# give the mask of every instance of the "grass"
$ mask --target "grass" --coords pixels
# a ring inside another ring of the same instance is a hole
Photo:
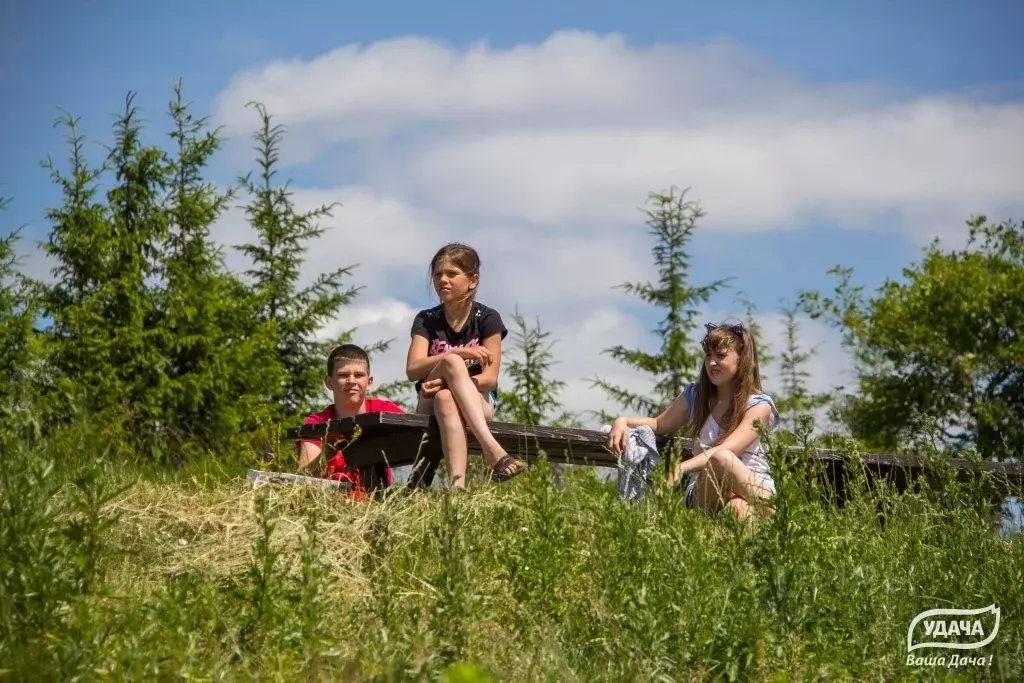
[[[569,471],[560,490],[545,462],[508,485],[476,486],[470,495],[414,494],[363,505],[328,491],[296,487],[252,487],[241,474],[212,467],[174,478],[117,466],[115,447],[98,436],[85,444],[98,458],[73,460],[8,436],[0,465],[0,665],[11,680],[421,680],[689,681],[694,680],[1014,680],[1024,675],[1024,549],[1019,538],[1001,539],[979,488],[948,483],[940,490],[904,495],[855,485],[855,497],[841,511],[819,503],[823,494],[805,462],[780,464],[778,513],[744,527],[728,516],[710,517],[684,508],[680,495],[655,495],[636,507],[617,501],[614,488],[583,468]],[[906,630],[915,614],[934,607],[980,608],[991,603],[1002,609],[998,638],[981,652],[992,657],[992,666],[955,669],[907,665]]]

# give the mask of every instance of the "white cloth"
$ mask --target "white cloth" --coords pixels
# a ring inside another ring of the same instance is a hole
[[[626,448],[618,458],[618,489],[619,497],[630,502],[637,502],[643,498],[650,489],[651,477],[654,468],[660,460],[655,434],[650,427],[644,426],[629,429]],[[606,433],[611,431],[610,425],[604,425],[600,430]]]

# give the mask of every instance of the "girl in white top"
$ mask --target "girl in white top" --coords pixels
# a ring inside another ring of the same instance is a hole
[[[705,359],[698,381],[687,386],[666,410],[656,417],[619,417],[613,422],[609,437],[609,449],[618,456],[626,446],[631,428],[647,426],[659,434],[669,434],[683,427],[693,440],[692,457],[677,464],[668,475],[668,484],[674,485],[687,477],[686,505],[712,512],[731,508],[742,520],[750,515],[753,503],[769,499],[776,491],[766,454],[754,425],[760,423],[771,432],[778,427],[780,419],[772,399],[762,391],[754,338],[743,324],[709,324],[702,343]],[[769,506],[760,506],[767,514],[773,512]]]

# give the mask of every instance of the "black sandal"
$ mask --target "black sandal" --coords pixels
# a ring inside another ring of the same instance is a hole
[[[496,462],[492,468],[492,479],[497,482],[501,483],[509,481],[527,469],[527,463],[517,460],[506,453]],[[521,466],[510,472],[510,468],[517,464],[521,462]]]

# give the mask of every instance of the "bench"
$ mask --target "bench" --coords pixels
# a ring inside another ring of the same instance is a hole
[[[412,466],[408,487],[430,487],[437,467],[443,458],[438,423],[432,414],[367,413],[348,418],[290,429],[286,433],[288,439],[354,437],[338,445],[348,464],[360,468],[369,490],[383,487],[385,467]],[[543,450],[549,462],[617,468],[617,458],[606,447],[608,435],[600,431],[523,425],[503,422],[491,422],[491,433],[507,452],[530,462],[535,461]],[[899,491],[905,491],[918,476],[932,474],[925,459],[902,454],[872,453],[861,456],[869,476],[890,480]],[[839,451],[821,449],[811,452],[812,459],[822,464],[826,477],[830,480],[838,502],[843,502],[849,476],[846,457]],[[1018,462],[985,462],[978,466],[1016,489],[1024,483],[1024,465]],[[977,468],[970,460],[953,458],[945,462],[962,476],[967,476]],[[671,438],[661,436],[658,449],[667,457]],[[470,432],[466,437],[471,451],[479,452],[479,446]],[[790,457],[801,457],[802,449],[790,449]],[[664,457],[665,468],[669,468],[670,458]]]
[[[287,439],[307,438],[322,439],[357,434],[352,440],[339,444],[347,464],[362,469],[363,480],[371,490],[382,486],[385,467],[413,466],[409,481],[410,488],[431,486],[437,467],[443,458],[438,424],[434,415],[389,413],[365,413],[358,416],[286,430]],[[547,427],[533,427],[501,422],[491,422],[491,433],[509,453],[533,462],[540,451],[544,451],[551,462],[616,467],[617,459],[606,447],[607,435],[596,431]],[[479,452],[479,446],[470,432],[467,439],[470,450]]]

